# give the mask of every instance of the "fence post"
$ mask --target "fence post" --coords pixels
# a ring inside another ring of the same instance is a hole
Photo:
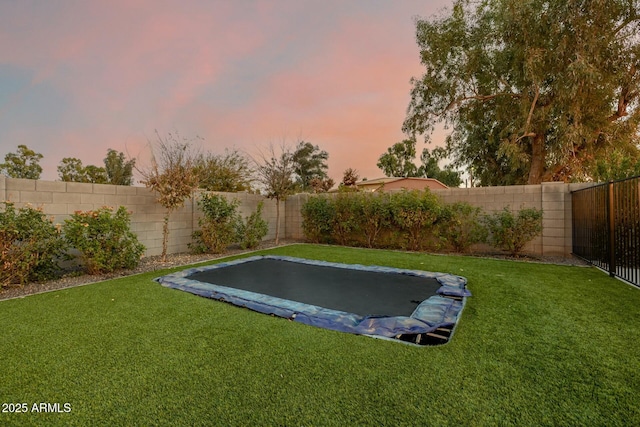
[[[615,207],[614,186],[613,181],[610,181],[608,185],[608,199],[609,241],[609,276],[614,277],[616,272],[615,253]]]

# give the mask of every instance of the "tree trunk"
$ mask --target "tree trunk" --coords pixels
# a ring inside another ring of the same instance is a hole
[[[529,175],[527,185],[537,184],[541,184],[545,168],[546,152],[544,146],[544,136],[537,132],[536,135],[532,137],[532,148],[531,161]]]
[[[169,219],[170,213],[168,210],[164,218],[163,229],[163,233],[162,252],[161,256],[162,262],[166,262],[167,249],[168,245],[169,223]]]
[[[278,245],[279,241],[280,218],[280,213],[279,200],[280,199],[276,198],[276,227],[275,240],[275,244]]]

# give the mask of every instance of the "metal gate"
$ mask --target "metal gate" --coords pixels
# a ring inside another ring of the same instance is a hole
[[[635,285],[640,287],[640,176],[628,179],[602,184],[572,192],[572,218],[573,254],[609,272],[611,276],[619,277]]]

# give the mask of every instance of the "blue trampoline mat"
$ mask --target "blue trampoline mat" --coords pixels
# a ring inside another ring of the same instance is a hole
[[[310,325],[334,330],[383,338],[391,338],[418,344],[439,344],[450,339],[469,292],[466,288],[466,278],[449,274],[387,267],[335,263],[282,256],[255,256],[204,267],[193,268],[155,279],[164,286],[227,302],[263,313],[275,315]]]

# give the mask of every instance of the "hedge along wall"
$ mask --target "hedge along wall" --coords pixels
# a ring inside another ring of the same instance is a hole
[[[446,203],[464,201],[483,209],[485,213],[493,213],[501,210],[506,206],[510,206],[511,210],[516,212],[523,208],[535,208],[543,210],[543,230],[542,235],[536,238],[525,247],[524,252],[532,254],[550,256],[570,256],[572,248],[571,217],[571,192],[594,184],[567,184],[560,182],[550,182],[539,185],[526,185],[495,187],[454,188],[431,191],[436,194]],[[306,194],[301,194],[290,197],[287,201],[286,237],[292,239],[303,239],[301,208],[310,195]],[[488,250],[491,248],[479,246],[477,250]]]
[[[77,210],[92,210],[107,206],[112,207],[125,206],[131,213],[131,229],[137,235],[140,242],[146,246],[145,256],[158,255],[162,252],[162,228],[165,209],[157,203],[155,194],[145,187],[124,186],[8,178],[0,174],[0,201],[12,201],[18,209],[27,204],[42,208],[45,214],[52,216],[55,223],[61,223]],[[197,194],[193,199],[186,200],[184,207],[173,212],[170,218],[170,228],[168,253],[188,252],[192,232],[198,228]],[[275,201],[266,199],[262,196],[242,193],[220,193],[231,199],[236,198],[240,201],[239,211],[245,217],[255,210],[259,201],[264,199],[263,218],[269,223],[269,232],[264,239],[273,239],[275,235],[276,209]],[[284,203],[281,203],[281,236],[285,236]]]

